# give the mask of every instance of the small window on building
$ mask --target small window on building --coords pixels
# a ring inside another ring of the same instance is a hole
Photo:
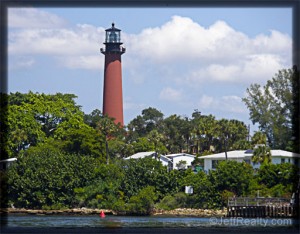
[[[281,158],[281,163],[285,163],[285,159],[283,158]]]
[[[218,160],[212,160],[212,169],[216,169],[218,162]]]
[[[245,163],[250,164],[250,160],[248,159],[244,160]]]
[[[169,162],[168,165],[168,169],[169,171],[173,170],[173,163]]]
[[[185,186],[185,193],[188,194],[193,194],[193,187],[191,186]]]
[[[289,157],[288,161],[290,164],[291,161]]]

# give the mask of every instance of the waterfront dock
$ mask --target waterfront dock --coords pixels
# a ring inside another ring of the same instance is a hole
[[[255,218],[259,217],[264,218],[294,218],[299,216],[299,212],[298,207],[290,202],[290,199],[282,198],[264,198],[258,197],[254,198],[246,197],[239,197],[235,198],[229,198],[228,201],[227,213],[227,217],[234,217]]]

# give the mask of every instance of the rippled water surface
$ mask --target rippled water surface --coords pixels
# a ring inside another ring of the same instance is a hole
[[[287,227],[295,224],[292,219],[280,219],[244,218],[208,218],[186,217],[168,217],[152,216],[148,217],[108,216],[101,218],[97,215],[28,215],[12,214],[7,216],[7,226],[12,227],[107,227],[111,228],[116,227],[180,227],[186,227],[227,227],[225,226],[234,227],[272,227],[283,226]]]

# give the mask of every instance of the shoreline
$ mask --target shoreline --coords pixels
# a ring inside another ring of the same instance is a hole
[[[207,218],[214,217],[226,217],[227,213],[227,209],[220,210],[206,209],[201,209],[183,208],[176,208],[178,209],[170,210],[155,210],[155,212],[151,215],[156,216],[170,216],[197,217],[209,217]]]
[[[36,209],[14,208],[0,208],[0,215],[5,214],[19,214],[42,215],[99,215],[102,210],[106,215],[122,215],[122,214],[109,209],[101,209],[79,208],[68,209],[56,210],[46,210]],[[173,210],[155,210],[150,216],[171,216],[194,217],[226,217],[227,213],[226,209],[221,210],[205,209],[178,208]],[[124,216],[130,216],[129,214]]]

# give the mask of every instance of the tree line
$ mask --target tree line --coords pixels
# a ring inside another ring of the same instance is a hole
[[[30,92],[26,94],[19,93],[1,94],[1,157],[17,157],[18,161],[2,177],[8,179],[8,202],[19,207],[52,209],[57,208],[82,206],[108,208],[131,213],[148,213],[154,206],[168,208],[163,205],[168,204],[169,208],[178,206],[189,207],[203,207],[214,208],[223,206],[230,195],[254,195],[255,191],[260,190],[268,196],[290,196],[293,189],[293,181],[296,169],[290,165],[286,165],[288,173],[283,180],[271,183],[263,179],[270,170],[277,173],[284,170],[284,165],[270,165],[266,162],[256,175],[253,174],[253,169],[242,163],[231,162],[221,163],[216,170],[207,174],[201,173],[195,174],[191,171],[168,171],[158,161],[147,159],[132,161],[123,158],[142,151],[155,151],[162,154],[184,152],[195,154],[198,160],[202,155],[240,149],[247,150],[259,143],[271,147],[289,150],[294,148],[292,139],[293,106],[292,83],[294,76],[292,69],[279,71],[263,88],[254,83],[247,91],[247,96],[243,100],[249,109],[251,121],[259,124],[260,130],[250,137],[248,128],[242,121],[231,119],[217,119],[212,115],[204,115],[195,109],[191,118],[174,114],[165,118],[162,112],[152,107],[146,108],[124,128],[115,124],[113,120],[97,109],[86,115],[75,102],[76,96],[72,94],[42,94]],[[194,194],[190,196],[183,193],[184,186],[194,186]]]
[[[30,154],[24,154],[19,158],[17,163],[13,164],[4,175],[7,179],[7,205],[19,208],[42,209],[60,209],[80,207],[111,209],[122,214],[130,214],[147,215],[152,213],[154,209],[196,208],[219,209],[226,206],[228,197],[237,196],[245,196],[256,197],[258,192],[260,196],[281,197],[290,198],[296,186],[295,182],[299,169],[290,163],[280,164],[263,164],[260,169],[255,172],[249,164],[234,161],[220,162],[215,170],[206,174],[202,171],[195,173],[191,169],[170,171],[157,160],[150,158],[123,160],[117,159],[108,164],[100,162],[98,158],[83,155],[63,153],[57,149],[44,149]],[[194,194],[184,194],[185,186],[193,186]]]
[[[145,109],[125,127],[115,124],[112,118],[105,116],[97,109],[88,114],[82,112],[80,106],[76,105],[75,100],[76,96],[72,94],[42,94],[30,92],[25,94],[16,92],[8,95],[7,116],[7,129],[5,149],[8,157],[16,157],[25,152],[33,152],[42,148],[55,148],[67,153],[76,153],[99,158],[102,162],[115,158],[124,158],[138,152],[149,151],[155,151],[161,154],[184,152],[194,154],[198,156],[227,151],[251,148],[255,144],[261,144],[266,143],[265,134],[259,131],[254,134],[250,142],[249,138],[249,131],[247,127],[242,121],[223,119],[218,120],[212,115],[203,115],[196,109],[192,114],[192,118],[175,115],[164,118],[163,112],[151,107]]]

